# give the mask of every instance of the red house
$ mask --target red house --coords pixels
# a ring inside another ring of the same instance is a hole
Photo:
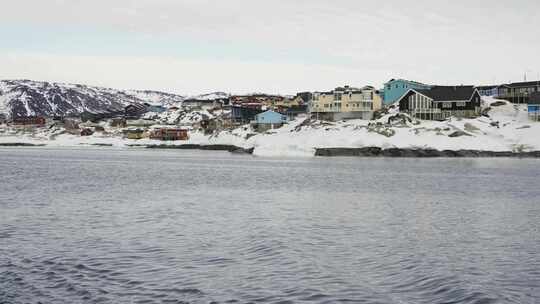
[[[13,118],[12,122],[14,125],[35,126],[43,126],[46,124],[46,120],[44,117],[40,116],[27,116],[25,117],[17,117]]]
[[[152,139],[163,140],[168,141],[183,140],[187,140],[189,139],[188,130],[180,128],[159,128],[151,131],[149,137]]]

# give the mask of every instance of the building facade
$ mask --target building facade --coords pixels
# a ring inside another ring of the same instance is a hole
[[[536,121],[540,121],[540,92],[533,92],[529,98],[528,107],[528,115],[530,120]]]
[[[372,119],[374,110],[382,105],[382,99],[376,90],[372,86],[367,86],[360,89],[348,86],[339,87],[329,92],[313,92],[312,99],[309,104],[309,109],[311,116],[318,119],[334,121],[345,119],[361,119],[368,120]]]
[[[411,89],[402,96],[399,100],[400,111],[407,113],[414,118],[428,120],[443,120],[452,116],[458,117],[469,118],[477,117],[480,114],[481,98],[479,91],[472,86],[435,86],[426,90]]]
[[[418,82],[402,79],[392,79],[384,84],[384,89],[382,90],[383,96],[384,105],[390,105],[394,103],[407,92],[411,89],[428,89],[432,86]]]
[[[521,104],[528,103],[529,99],[532,94],[536,92],[540,92],[540,80],[536,81],[526,82],[519,82],[506,84],[498,86],[498,98],[507,100],[513,103]]]

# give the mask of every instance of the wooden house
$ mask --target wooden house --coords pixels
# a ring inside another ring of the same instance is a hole
[[[407,113],[413,117],[420,119],[431,120],[443,120],[452,116],[470,118],[478,116],[480,112],[481,98],[479,91],[473,86],[434,86],[429,89],[411,89],[398,100],[399,102],[400,111]]]
[[[527,104],[532,93],[540,92],[540,80],[537,81],[518,82],[500,85],[498,88],[498,92],[497,96],[498,98],[507,100],[511,102],[520,104],[524,103]]]
[[[150,131],[150,138],[153,139],[166,141],[187,140],[189,139],[188,130],[184,128],[163,127],[161,128],[156,128]]]
[[[46,125],[46,121],[45,117],[39,116],[27,116],[23,117],[14,117],[12,121],[13,125],[24,126],[44,126]]]
[[[278,128],[288,121],[288,117],[280,113],[270,110],[260,113],[255,116],[255,120],[252,123],[257,130],[261,132],[271,129]]]
[[[253,120],[254,120],[256,115],[263,112],[263,105],[260,103],[245,103],[243,104],[233,104],[231,108],[231,122],[238,124],[244,124],[248,123]]]

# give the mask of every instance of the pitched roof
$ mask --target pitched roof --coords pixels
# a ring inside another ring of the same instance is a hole
[[[540,86],[540,80],[536,81],[522,82],[517,82],[508,84],[506,85],[513,88],[516,87],[527,87],[536,86]]]
[[[499,85],[485,85],[481,86],[476,86],[477,89],[482,90],[486,90],[493,89],[499,87]]]
[[[430,89],[425,90],[425,89],[414,90],[436,101],[447,101],[470,100],[475,90],[474,86],[435,86]]]

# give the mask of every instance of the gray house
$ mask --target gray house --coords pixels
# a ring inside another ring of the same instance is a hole
[[[429,89],[411,89],[399,99],[400,111],[407,113],[413,117],[420,119],[431,120],[443,120],[452,116],[470,118],[478,116],[480,113],[481,97],[479,91],[473,86],[435,86]]]

